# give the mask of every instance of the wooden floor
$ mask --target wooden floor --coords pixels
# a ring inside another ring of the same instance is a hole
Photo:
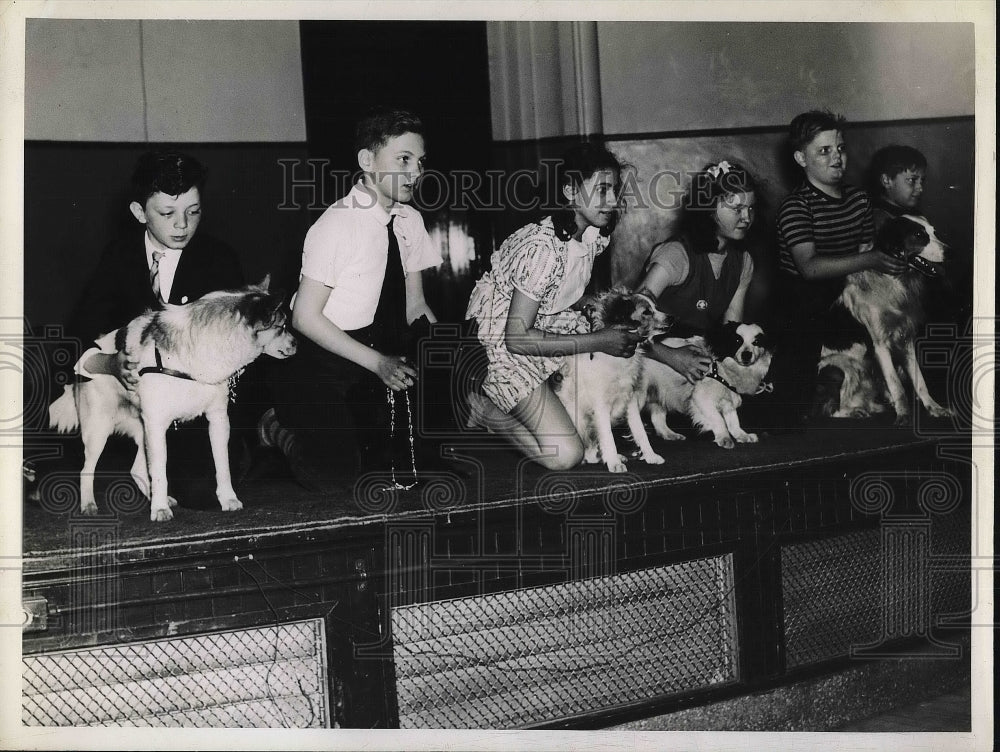
[[[897,708],[890,712],[859,721],[840,727],[835,731],[848,732],[971,732],[971,691],[969,687],[961,691],[944,695],[916,704]]]

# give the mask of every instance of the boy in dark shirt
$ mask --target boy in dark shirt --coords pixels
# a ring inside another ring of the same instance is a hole
[[[865,192],[844,182],[848,156],[843,133],[846,123],[845,119],[828,111],[811,111],[796,116],[790,126],[790,139],[794,161],[803,169],[804,181],[781,204],[777,220],[779,254],[778,299],[783,307],[778,313],[779,347],[773,368],[776,401],[785,406],[787,427],[796,427],[812,411],[816,384],[816,371],[823,342],[842,326],[831,318],[831,307],[841,293],[847,275],[867,268],[898,275],[907,269],[905,262],[874,249],[874,223],[871,202]]]

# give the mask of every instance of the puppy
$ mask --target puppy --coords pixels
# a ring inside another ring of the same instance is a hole
[[[644,358],[638,350],[631,358],[618,358],[599,352],[568,356],[560,372],[561,379],[554,379],[554,389],[570,415],[585,446],[584,463],[597,463],[600,455],[611,473],[625,473],[625,458],[618,453],[611,427],[624,417],[641,452],[642,459],[649,464],[662,464],[665,460],[651,448],[640,414],[640,401],[645,395]],[[602,293],[584,305],[584,312],[593,331],[621,324],[635,328],[647,340],[668,330],[670,319],[646,296],[616,288]]]
[[[927,319],[922,305],[930,280],[941,276],[934,263],[944,262],[945,247],[937,238],[931,225],[924,218],[907,215],[890,220],[882,227],[877,239],[877,247],[884,252],[906,258],[911,268],[898,277],[870,270],[853,273],[846,278],[844,289],[838,301],[866,330],[871,339],[873,352],[888,394],[888,400],[895,412],[897,426],[910,423],[910,406],[898,371],[906,373],[917,397],[933,417],[952,416],[951,410],[938,404],[930,395],[915,355],[915,339]],[[824,350],[818,369],[840,369],[844,375],[838,399],[826,401],[821,407],[823,414],[835,417],[863,417],[876,412],[883,401],[883,389],[861,357],[867,348],[853,346],[846,348],[829,347]]]
[[[207,415],[211,448],[216,471],[217,497],[224,512],[243,508],[232,486],[228,454],[229,422],[227,410],[231,384],[246,366],[262,354],[283,359],[295,353],[297,343],[286,327],[286,317],[281,298],[268,293],[268,277],[262,283],[237,290],[214,292],[184,306],[166,305],[162,311],[148,311],[120,329],[97,340],[102,351],[122,350],[139,363],[139,381],[134,390],[126,390],[114,376],[99,374],[88,381],[66,386],[64,394],[49,407],[50,425],[64,433],[80,428],[86,456],[81,475],[81,514],[97,514],[93,483],[94,471],[108,439],[114,432],[131,437],[139,447],[130,473],[140,490],[151,500],[151,521],[170,521],[176,501],[167,494],[166,463],[166,432],[173,421],[184,421]]]
[[[678,372],[666,365],[650,359],[646,363],[647,399],[651,421],[657,434],[665,440],[684,440],[684,436],[670,429],[666,422],[666,413],[684,413],[690,417],[694,425],[702,431],[711,431],[718,446],[728,449],[734,448],[735,443],[757,443],[758,435],[744,431],[740,424],[737,412],[742,403],[742,395],[754,395],[771,389],[764,379],[770,367],[773,353],[760,325],[730,322],[704,337],[698,336],[685,339],[669,338],[660,340],[665,346],[676,347],[692,344],[706,347],[713,355],[713,363],[708,375],[693,384],[688,383]]]

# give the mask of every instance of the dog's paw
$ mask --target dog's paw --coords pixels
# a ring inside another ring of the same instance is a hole
[[[682,434],[672,431],[663,431],[655,429],[658,436],[664,440],[669,441],[679,441],[686,440],[687,437]]]
[[[98,507],[95,501],[82,501],[80,511],[81,514],[87,516],[93,516],[98,514]]]
[[[172,520],[174,516],[172,510],[168,507],[161,508],[151,507],[150,520],[154,522],[166,522]]]
[[[853,418],[869,418],[870,416],[869,411],[862,408],[854,408],[848,412],[848,417]]]
[[[908,427],[912,425],[912,416],[907,412],[902,413],[898,413],[894,421],[894,425],[898,427]]]
[[[607,465],[609,472],[614,473],[625,473],[627,470],[625,463],[620,459],[616,462],[608,462]]]
[[[589,447],[585,449],[583,460],[583,464],[596,464],[600,461],[599,456],[599,451],[597,447]]]
[[[727,449],[731,449],[735,447],[735,443],[731,436],[726,436],[724,437],[720,437],[715,440],[716,445],[722,448]]]
[[[954,417],[954,411],[950,408],[939,405],[933,405],[928,407],[928,411],[931,416],[937,418]]]
[[[174,497],[168,496],[167,499],[167,503],[170,508],[174,508],[178,506],[178,502]]]
[[[220,499],[220,506],[223,511],[229,512],[242,510],[243,506],[242,502],[234,497],[227,499]]]
[[[657,465],[665,463],[665,459],[660,455],[654,452],[654,453],[642,455],[642,460],[648,464]]]
[[[742,443],[758,443],[759,439],[758,435],[754,433],[745,433],[735,437],[737,442]]]

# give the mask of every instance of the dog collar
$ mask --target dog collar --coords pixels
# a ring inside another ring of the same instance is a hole
[[[917,256],[912,256],[907,259],[907,262],[910,268],[917,271],[926,277],[934,279],[938,277],[939,274],[938,269],[921,257]]]
[[[924,276],[933,279],[939,278],[939,270],[929,262],[918,255],[908,256],[902,252],[897,252],[895,256],[905,261],[910,269],[919,272]]]
[[[711,378],[717,381],[735,393],[739,394],[738,390],[731,385],[718,371],[718,360],[712,360],[710,369],[705,375],[706,378]],[[761,381],[756,391],[751,395],[744,396],[756,396],[760,394],[773,392],[773,385],[771,382]]]
[[[195,380],[191,376],[183,372],[163,367],[162,360],[159,349],[154,347],[155,366],[149,366],[139,370],[139,376],[149,373],[157,373],[187,380]]]

